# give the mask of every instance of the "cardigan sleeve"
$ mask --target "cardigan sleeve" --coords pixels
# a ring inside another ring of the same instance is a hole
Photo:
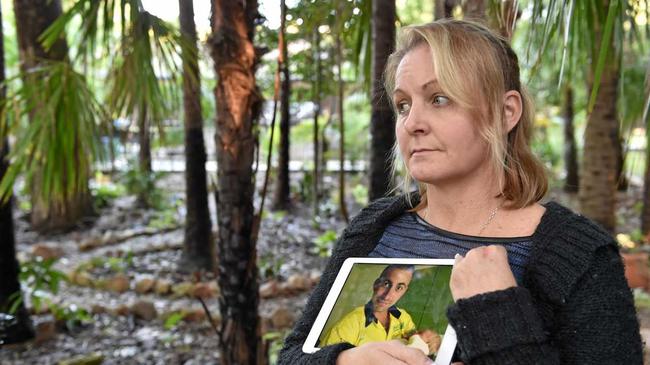
[[[449,321],[457,332],[461,357],[466,365],[513,364],[642,364],[642,344],[632,296],[624,277],[623,266],[616,248],[609,245],[598,248],[588,269],[579,279],[563,303],[556,309],[554,326],[547,330],[530,291],[522,286],[480,295],[459,301],[448,309]]]

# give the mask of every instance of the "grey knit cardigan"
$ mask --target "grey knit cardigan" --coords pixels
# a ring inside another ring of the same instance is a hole
[[[505,365],[512,364],[642,364],[643,348],[632,295],[624,276],[624,270],[615,240],[598,225],[558,204],[552,202],[545,204],[546,210],[532,238],[533,244],[522,286],[484,294],[461,300],[448,308],[448,318],[457,333],[461,359],[466,365],[483,364]],[[387,225],[410,208],[405,196],[378,199],[373,202],[355,217],[340,237],[319,283],[311,295],[301,317],[287,338],[279,357],[279,365],[334,364],[339,353],[354,346],[345,343],[325,347],[313,354],[303,353],[301,347],[344,260],[349,257],[365,257],[373,250]]]

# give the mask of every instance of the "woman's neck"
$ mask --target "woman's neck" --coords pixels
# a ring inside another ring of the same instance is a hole
[[[490,223],[503,204],[503,197],[500,195],[496,179],[488,177],[473,176],[461,181],[456,181],[452,183],[440,184],[427,184],[427,207],[419,212],[420,216],[433,225],[449,231],[470,235],[479,235],[486,225]]]

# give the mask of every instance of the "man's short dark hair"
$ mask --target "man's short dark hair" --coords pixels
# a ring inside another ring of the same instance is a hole
[[[407,271],[411,273],[411,276],[413,276],[415,269],[414,265],[410,264],[389,264],[381,273],[378,277],[376,281],[376,282],[387,277],[389,273],[395,270],[403,270]]]

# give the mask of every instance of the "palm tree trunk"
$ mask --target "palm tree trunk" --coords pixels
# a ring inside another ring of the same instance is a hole
[[[369,200],[374,200],[385,196],[389,191],[391,186],[390,175],[390,161],[391,151],[395,141],[395,117],[390,105],[390,100],[383,86],[383,72],[388,56],[392,53],[395,40],[395,25],[396,15],[395,0],[374,0],[372,6],[372,39],[373,43],[372,52],[372,95],[370,133],[371,133],[369,174]]]
[[[62,38],[46,51],[39,42],[38,38],[62,13],[60,0],[14,0],[14,8],[21,66],[23,74],[23,82],[36,82],[30,79],[26,72],[38,66],[43,60],[64,61],[67,57],[68,47],[66,41]],[[40,174],[35,176],[31,184],[31,197],[32,203],[31,222],[34,229],[40,231],[48,231],[72,228],[80,219],[92,213],[92,205],[89,188],[87,184],[75,193],[61,199],[44,198],[40,192],[43,178]],[[85,178],[86,182],[90,176]],[[82,169],[88,171],[91,169]]]
[[[434,19],[437,20],[445,18],[452,18],[453,9],[456,4],[456,0],[434,0]]]
[[[189,49],[185,50],[185,61],[183,78],[185,145],[185,153],[186,167],[185,172],[186,194],[186,217],[183,256],[179,267],[188,268],[192,271],[201,269],[210,271],[214,269],[214,253],[210,213],[208,203],[207,178],[205,166],[207,160],[203,132],[203,121],[200,100],[200,76],[198,62],[197,34],[194,19],[193,0],[179,0],[179,13],[181,32],[187,39]]]
[[[285,0],[281,0],[281,24],[279,32],[280,54],[280,60],[279,65],[282,74],[281,95],[280,142],[279,149],[278,172],[273,204],[274,209],[279,210],[284,210],[288,208],[289,204],[290,185],[289,166],[289,157],[290,143],[289,139],[290,131],[290,81],[290,77],[288,65],[288,56],[285,30],[286,26],[286,7]]]
[[[564,103],[563,107],[564,131],[564,157],[566,176],[564,184],[564,190],[568,192],[577,192],[579,187],[579,181],[577,157],[577,152],[574,129],[573,88],[568,84],[564,89]]]
[[[317,26],[314,30],[313,42],[315,65],[315,74],[313,86],[314,121],[313,132],[313,170],[313,202],[314,216],[317,217],[319,210],[319,165],[319,127],[318,122],[321,112],[320,88],[321,80],[321,66],[320,43],[320,33]]]
[[[345,160],[345,137],[344,110],[343,106],[344,96],[344,84],[342,74],[342,48],[340,32],[337,31],[336,36],[336,59],[338,74],[338,105],[339,127],[340,134],[339,147],[339,203],[342,216],[347,223],[349,220],[346,204],[345,193],[345,168],[344,164]]]
[[[0,202],[0,237],[4,237],[0,242],[0,277],[4,279],[0,281],[0,313],[7,313],[12,304],[16,293],[20,293],[21,289],[18,277],[20,271],[18,262],[16,258],[12,206],[12,197],[4,203]],[[11,325],[0,322],[0,345],[26,341],[34,337],[34,333],[29,315],[22,303],[13,314],[15,321]],[[0,8],[0,100],[4,101],[6,96],[4,54],[4,47],[2,27],[2,13]],[[2,181],[8,167],[9,142],[5,135],[0,135],[0,181]]]
[[[644,237],[648,237],[650,233],[650,148],[646,148],[645,172],[644,179],[643,206],[641,216],[641,229]],[[646,137],[647,143],[650,142],[650,126],[646,125]],[[646,84],[646,89],[648,86]]]
[[[479,21],[486,21],[486,0],[465,0],[462,5],[464,19]]]
[[[215,90],[217,109],[216,130],[217,170],[218,272],[218,283],[221,290],[219,305],[222,319],[219,338],[220,360],[221,365],[253,365],[262,364],[265,358],[261,344],[261,330],[258,312],[258,270],[256,264],[256,248],[251,236],[254,216],[253,200],[254,188],[253,170],[255,139],[253,128],[261,107],[261,101],[255,80],[256,54],[253,42],[255,20],[259,17],[256,0],[235,1],[225,0],[212,0],[212,33],[209,44],[218,80]]]
[[[610,51],[601,78],[601,82],[593,110],[588,119],[585,131],[583,164],[581,169],[579,199],[581,213],[601,224],[612,233],[616,226],[615,213],[617,177],[617,146],[619,142],[619,126],[616,107],[618,80],[618,72],[616,64]],[[595,44],[602,44],[602,25],[595,27]],[[589,77],[590,91],[596,65],[594,61],[591,66]],[[603,0],[602,5],[604,10],[608,8],[608,0]],[[611,42],[606,46],[614,49],[613,36]]]

